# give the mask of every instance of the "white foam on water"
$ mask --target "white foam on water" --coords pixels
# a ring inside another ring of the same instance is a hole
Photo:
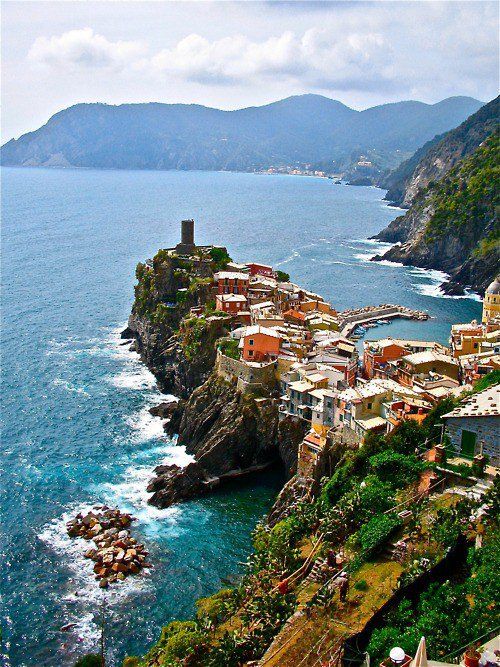
[[[292,261],[298,257],[300,257],[300,253],[296,250],[294,250],[288,257],[283,260],[279,262],[275,263],[275,266],[280,266],[288,263]]]
[[[351,239],[350,242],[355,244],[373,246],[381,249],[382,250],[388,250],[396,245],[400,245],[398,243],[394,244],[380,241],[376,239]]]
[[[86,390],[81,387],[79,387],[72,383],[68,381],[61,378],[55,378],[52,382],[53,385],[62,387],[67,391],[71,393],[76,393],[89,398],[90,394]]]
[[[43,527],[38,537],[44,544],[58,555],[70,572],[66,593],[57,592],[57,599],[59,606],[64,603],[64,624],[75,624],[66,632],[61,634],[61,645],[65,644],[65,648],[60,649],[66,653],[74,651],[87,652],[94,649],[100,636],[99,617],[103,596],[105,596],[107,613],[112,615],[114,607],[121,604],[129,595],[145,590],[149,585],[147,570],[142,570],[140,574],[129,577],[123,582],[118,581],[104,592],[99,587],[93,572],[94,561],[84,558],[84,554],[94,543],[77,537],[72,538],[67,534],[66,523],[79,512],[85,514],[93,508],[89,503],[72,508]]]
[[[422,295],[438,298],[459,299],[468,299],[481,301],[481,297],[476,293],[466,288],[464,295],[450,295],[443,292],[440,286],[451,277],[445,272],[437,270],[418,267],[409,267],[409,273],[415,276],[423,278],[431,282],[417,283],[412,284],[413,288]]]
[[[148,504],[152,494],[147,491],[147,485],[154,476],[154,468],[159,465],[167,465],[176,464],[182,468],[195,459],[187,453],[184,446],[177,446],[174,439],[166,442],[136,453],[129,461],[119,481],[111,483],[104,483],[94,487],[93,491],[109,505],[116,506],[135,515],[141,524],[143,531],[150,535],[154,535],[166,527],[161,522],[167,520],[167,529],[171,527],[180,511],[180,507],[171,507],[164,509],[160,509]]]
[[[147,405],[138,412],[132,415],[124,417],[125,421],[132,431],[132,440],[137,443],[143,442],[147,442],[154,439],[160,439],[165,437],[163,426],[163,420],[158,417],[151,415],[148,408],[152,405]]]

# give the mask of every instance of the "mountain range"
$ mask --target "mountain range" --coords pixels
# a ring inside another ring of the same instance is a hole
[[[407,101],[377,106],[361,111],[354,110],[337,101],[318,95],[307,94],[288,98],[263,106],[227,111],[196,105],[158,103],[110,105],[96,103],[75,105],[57,113],[42,127],[7,142],[1,149],[2,165],[140,169],[222,170],[251,171],[277,166],[329,165],[331,171],[340,171],[363,155],[375,155],[381,167],[397,164],[427,141],[457,125],[480,107],[482,102],[469,97],[452,97],[435,104]]]

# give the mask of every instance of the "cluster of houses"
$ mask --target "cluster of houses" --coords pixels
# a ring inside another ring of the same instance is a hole
[[[500,288],[496,281],[490,287],[485,300],[485,314],[481,323],[459,324],[452,327],[449,348],[437,342],[389,338],[364,342],[362,358],[358,356],[356,342],[340,334],[338,313],[319,296],[301,289],[289,282],[280,282],[270,266],[250,264],[216,274],[217,308],[234,316],[237,323],[230,336],[237,341],[240,365],[233,367],[241,389],[253,389],[262,383],[271,389],[274,382],[279,388],[279,418],[302,421],[308,430],[299,451],[299,471],[307,475],[330,438],[353,445],[362,444],[369,432],[389,433],[405,419],[421,423],[435,404],[448,396],[458,397],[486,373],[500,368],[500,313],[491,306],[493,292]],[[460,428],[462,407],[447,416],[449,434],[459,455],[469,457],[481,450],[494,464],[500,464],[499,392],[496,386],[492,393],[497,408],[492,410],[490,393],[479,405],[484,409],[471,413],[466,400],[463,409],[464,429]],[[274,368],[274,373],[263,376],[258,370]],[[471,420],[478,422],[477,430],[471,430]],[[224,365],[224,376],[228,378],[228,367]],[[220,350],[219,359],[225,355]]]
[[[389,433],[406,419],[420,423],[436,403],[449,396],[458,397],[489,371],[500,369],[500,280],[496,279],[485,292],[482,323],[458,324],[451,328],[450,348],[436,342],[390,338],[364,342],[361,359],[351,334],[354,320],[375,318],[380,309],[391,312],[399,308],[401,316],[423,318],[422,314],[389,304],[352,313],[339,313],[321,297],[290,282],[287,276],[269,266],[255,263],[237,264],[231,262],[214,276],[215,309],[229,318],[230,337],[219,342],[216,370],[226,380],[233,380],[241,391],[263,391],[279,403],[279,418],[301,422],[307,434],[299,449],[299,473],[308,474],[328,442],[339,441],[353,446],[361,445],[370,432]],[[458,455],[471,458],[479,453],[486,454],[494,465],[500,465],[500,393],[498,385],[481,397],[469,398],[446,417],[449,435]]]

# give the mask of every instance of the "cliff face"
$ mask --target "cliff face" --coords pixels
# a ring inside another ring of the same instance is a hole
[[[183,470],[174,466],[160,466],[155,470],[156,476],[147,489],[154,493],[149,502],[160,507],[166,507],[175,502],[204,493],[219,483],[221,477],[237,474],[264,466],[279,459],[278,434],[278,411],[276,402],[271,398],[256,398],[250,395],[242,395],[236,388],[212,374],[204,384],[193,391],[188,400],[180,403],[167,428],[170,433],[179,433],[178,444],[186,446],[186,451],[194,456],[195,462]]]
[[[375,238],[389,242],[402,242],[383,255],[375,257],[374,261],[384,259],[410,265],[441,270],[450,274],[450,279],[442,288],[449,293],[462,293],[465,285],[481,293],[497,273],[500,259],[499,248],[500,233],[497,212],[499,201],[498,183],[499,169],[498,138],[494,133],[471,156],[461,161],[438,182],[430,184],[415,200],[407,213],[394,221]]]
[[[135,289],[135,300],[124,337],[134,337],[136,348],[143,360],[155,376],[162,391],[184,397],[206,380],[214,365],[216,356],[215,341],[227,333],[227,320],[219,317],[186,318],[191,307],[208,304],[212,298],[211,287],[213,268],[209,262],[183,259],[171,256],[160,250],[151,263],[138,265],[137,272],[138,283]]]
[[[418,194],[427,188],[432,182],[439,181],[456,165],[467,156],[472,154],[489,135],[497,129],[498,125],[499,103],[500,98],[496,98],[484,106],[471,116],[458,127],[429,141],[408,160],[404,162],[392,172],[379,181],[380,186],[387,189],[386,199],[401,207],[408,208],[417,198]],[[396,240],[406,240],[401,237]]]
[[[132,313],[129,319],[129,329],[136,341],[136,348],[142,358],[157,380],[159,388],[166,393],[171,393],[182,398],[187,398],[192,391],[205,382],[213,368],[216,357],[216,341],[227,334],[226,321],[216,318],[201,321],[200,325],[196,330],[196,349],[194,353],[190,353],[186,329],[174,330],[168,325],[153,323],[147,318]]]

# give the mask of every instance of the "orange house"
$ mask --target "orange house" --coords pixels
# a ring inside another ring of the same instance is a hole
[[[364,377],[371,380],[375,375],[376,370],[383,370],[387,366],[388,362],[399,359],[409,353],[403,346],[387,340],[383,341],[368,342],[364,343],[363,361]]]
[[[242,349],[242,358],[246,361],[254,361],[258,362],[269,361],[277,358],[280,350],[281,336],[273,329],[260,326],[251,326],[247,328],[240,341],[240,346]]]
[[[237,272],[221,271],[213,275],[216,283],[218,294],[238,294],[246,296],[248,292],[249,280],[249,275],[242,272]]]
[[[294,309],[290,309],[283,313],[284,321],[301,326],[305,326],[305,314],[302,312]]]
[[[233,314],[235,314],[241,311],[245,310],[247,302],[246,297],[240,294],[216,294],[216,310]]]

